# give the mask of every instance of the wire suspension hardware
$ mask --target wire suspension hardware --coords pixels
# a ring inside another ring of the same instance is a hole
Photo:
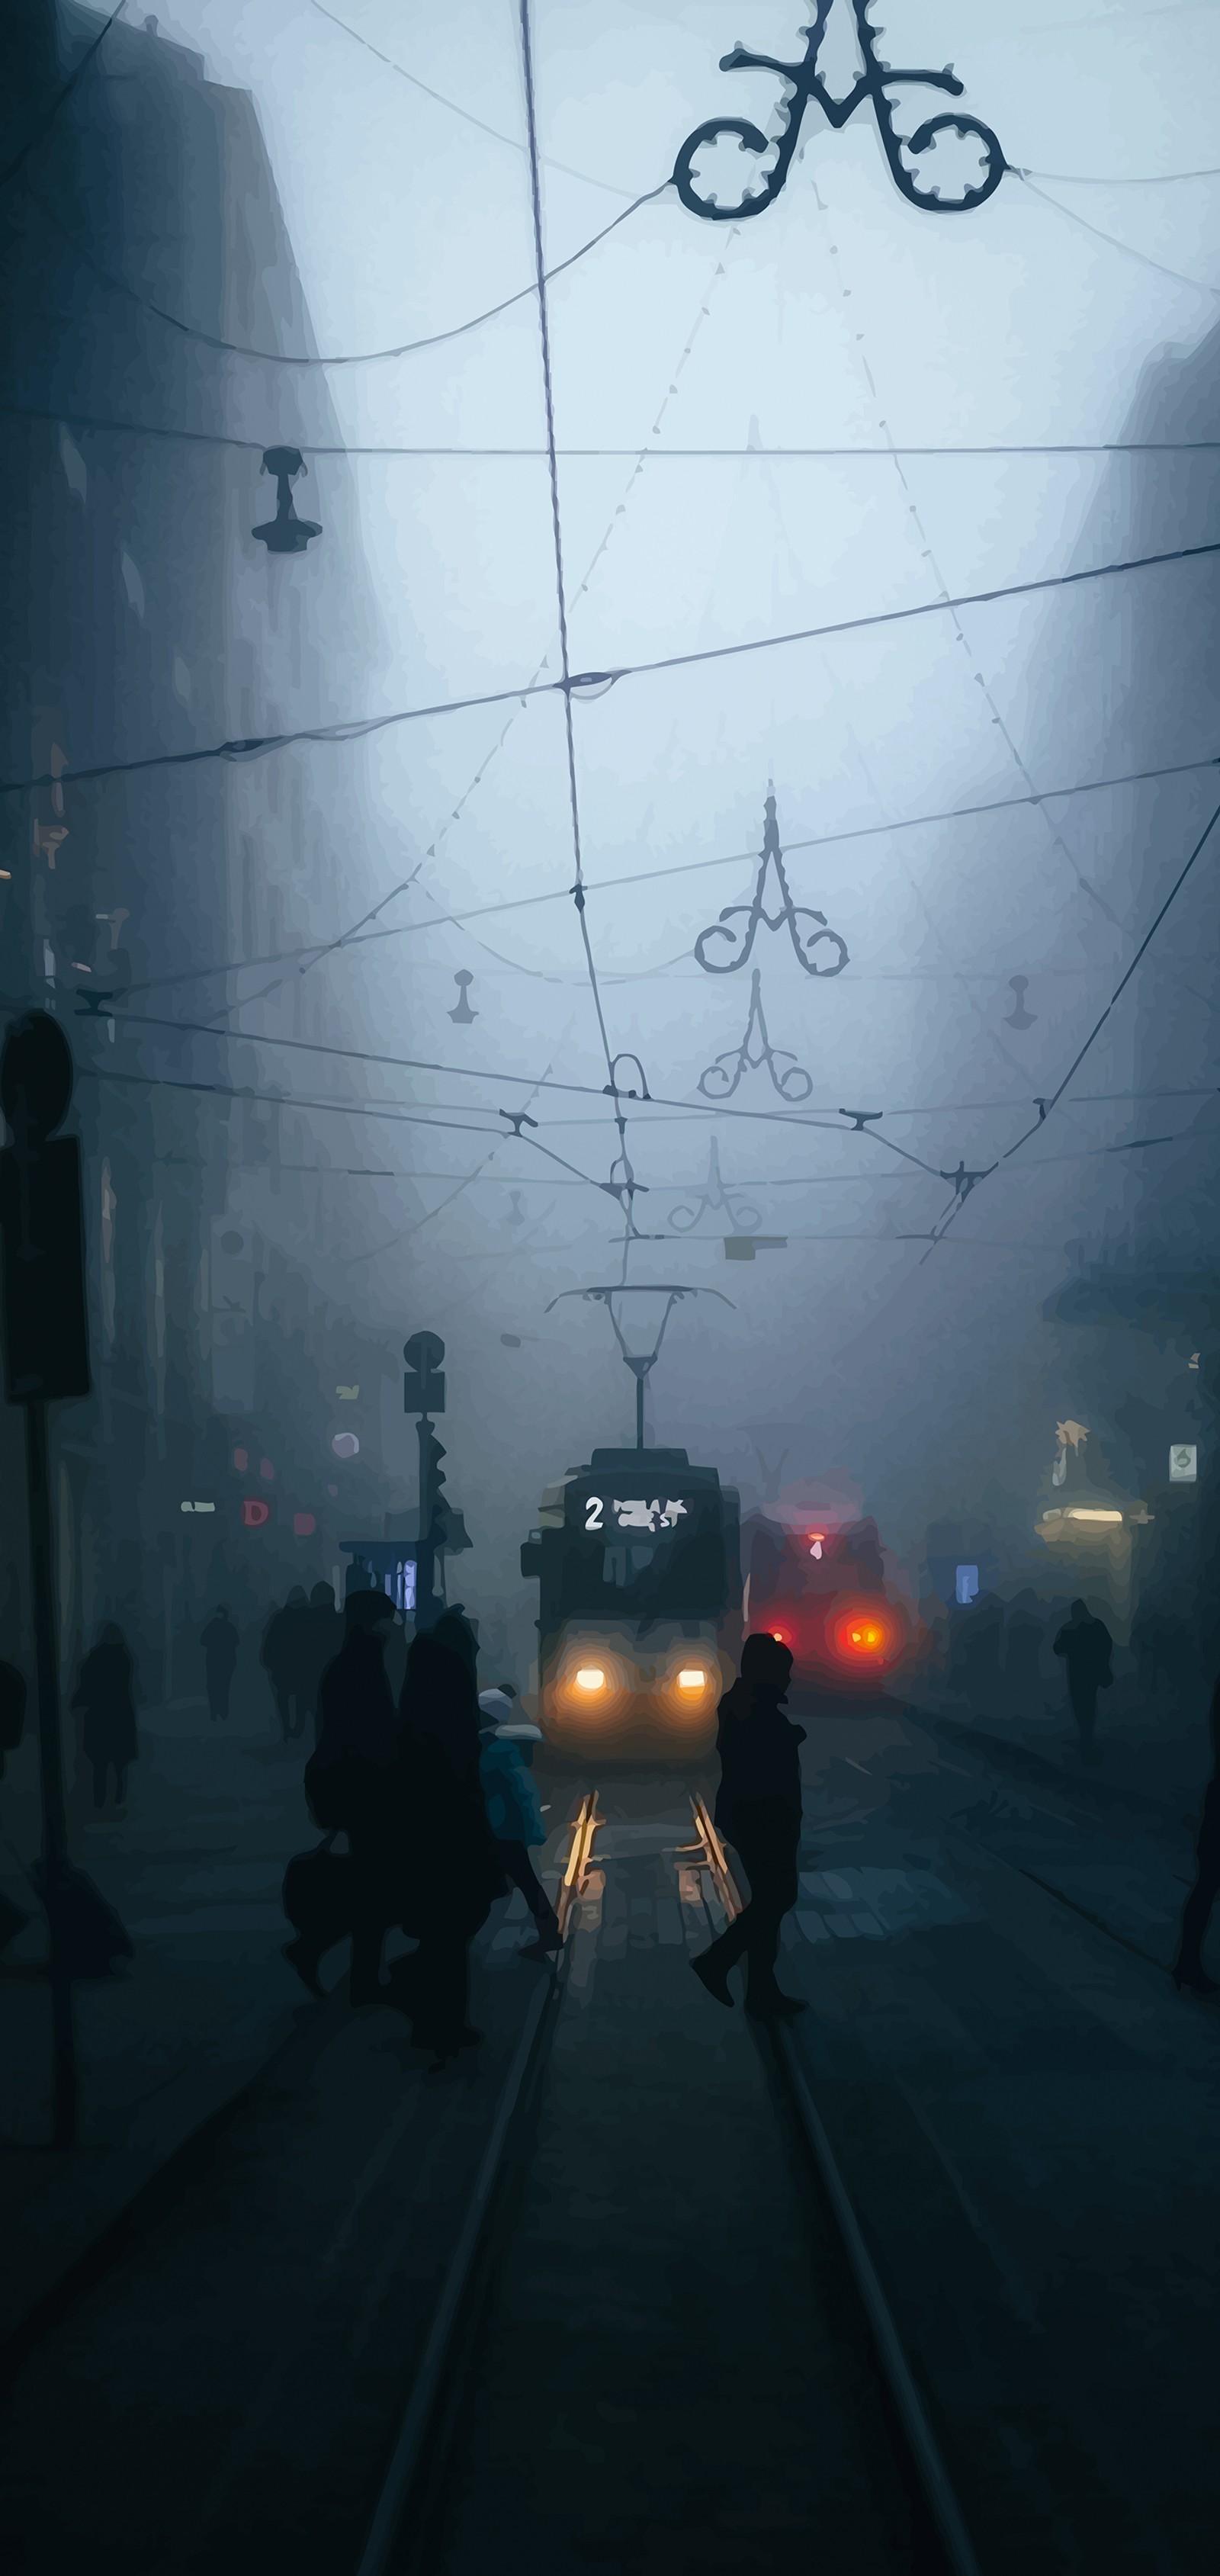
[[[812,1076],[799,1065],[792,1051],[772,1048],[762,1007],[760,969],[752,969],[751,1002],[745,1032],[738,1048],[725,1051],[699,1076],[698,1088],[705,1098],[717,1102],[733,1096],[747,1070],[757,1070],[766,1065],[776,1092],[786,1101],[797,1103],[808,1099],[813,1089]],[[789,1057],[787,1069],[782,1075],[778,1069],[779,1059]],[[758,1050],[753,1052],[750,1041],[756,1032],[759,1042]]]
[[[732,1301],[719,1291],[669,1283],[648,1283],[630,1284],[624,1281],[610,1285],[597,1285],[561,1292],[551,1300],[545,1310],[548,1314],[565,1298],[574,1297],[605,1304],[622,1359],[636,1379],[636,1448],[644,1450],[644,1384],[659,1356],[670,1314],[679,1301],[700,1295],[711,1296],[732,1307]],[[630,1352],[614,1309],[613,1298],[632,1295],[664,1296],[667,1301],[651,1352],[642,1355]]]
[[[832,130],[841,130],[866,101],[872,104],[882,145],[895,185],[910,204],[923,211],[967,212],[983,204],[998,187],[1008,165],[995,132],[975,118],[946,110],[925,120],[907,137],[897,132],[891,91],[901,85],[931,87],[960,99],[965,87],[951,69],[895,69],[877,55],[877,32],[869,20],[870,0],[852,0],[862,72],[848,93],[836,101],[817,70],[833,0],[817,0],[814,20],[803,29],[807,45],[801,63],[785,63],[737,44],[720,60],[720,70],[772,70],[785,85],[777,133],[768,138],[750,120],[716,117],[696,128],[680,149],[673,174],[679,200],[692,214],[720,223],[755,216],[774,203],[787,181],[810,100],[815,101]],[[700,154],[726,137],[736,137],[739,151],[752,154],[759,163],[772,154],[771,167],[759,173],[761,184],[751,193],[749,178],[739,202],[721,205],[714,190],[701,195],[695,181]],[[943,196],[938,182],[921,189],[903,157],[904,152],[916,159],[936,148],[942,132],[982,146],[983,174],[964,183],[957,195]]]
[[[776,800],[772,789],[765,799],[763,846],[752,903],[722,909],[717,923],[704,928],[696,940],[693,953],[700,966],[711,975],[738,972],[749,960],[760,924],[775,933],[786,921],[796,958],[810,976],[837,976],[849,962],[847,946],[839,934],[829,929],[823,912],[793,905],[778,835]],[[778,886],[781,906],[774,915],[766,911],[763,899],[769,873],[773,868]],[[706,954],[709,941],[723,940],[736,953],[715,961]],[[837,953],[837,963],[815,964],[813,951],[824,941]],[[732,930],[727,925],[744,913],[748,926],[743,934]],[[811,935],[797,927],[801,920],[820,925]]]

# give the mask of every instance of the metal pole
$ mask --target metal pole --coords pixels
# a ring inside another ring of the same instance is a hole
[[[637,1451],[643,1451],[645,1445],[644,1430],[644,1380],[642,1372],[636,1371],[636,1443]]]
[[[434,1432],[434,1422],[424,1414],[417,1418],[419,1453],[419,1489],[416,1583],[416,1625],[430,1624],[434,1598],[434,1551],[431,1543],[432,1501],[428,1468],[428,1448]]]
[[[67,1841],[53,1567],[53,1542],[46,1409],[42,1402],[26,1402],[27,1497],[38,1708],[43,1830],[43,1896],[48,1918],[53,2042],[53,2145],[68,2148],[75,2142],[77,2119],[77,2076],[71,1980],[66,1960],[61,1886],[67,1859]]]

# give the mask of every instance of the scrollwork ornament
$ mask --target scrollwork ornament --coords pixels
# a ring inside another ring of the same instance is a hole
[[[772,1048],[762,1007],[760,970],[752,970],[750,1012],[740,1047],[724,1051],[700,1076],[697,1088],[707,1100],[723,1101],[734,1095],[746,1071],[767,1067],[774,1087],[781,1098],[793,1105],[808,1099],[813,1088],[812,1077],[798,1063],[791,1051]],[[780,1059],[791,1058],[783,1075],[777,1070]],[[752,1050],[751,1039],[757,1035],[758,1051]]]
[[[847,946],[838,933],[828,928],[825,914],[815,909],[793,904],[779,841],[775,798],[773,792],[766,797],[763,847],[752,902],[724,908],[717,923],[704,928],[695,942],[694,956],[708,974],[726,974],[740,970],[749,960],[760,924],[774,933],[786,923],[797,960],[810,976],[837,977],[849,961]],[[774,914],[765,909],[764,896],[770,871],[775,875],[780,901]],[[711,958],[706,951],[712,941],[724,941],[731,952],[727,957]],[[742,914],[746,917],[747,929],[740,933],[727,926]],[[813,952],[824,945],[829,953],[827,962],[817,963]],[[802,922],[818,926],[810,931],[801,929]]]
[[[680,148],[672,178],[681,203],[694,214],[709,221],[736,222],[761,213],[782,193],[797,148],[807,107],[814,100],[832,129],[841,130],[866,101],[873,107],[882,146],[895,185],[910,204],[923,211],[966,212],[979,207],[996,191],[1008,165],[994,130],[973,116],[944,111],[925,120],[907,137],[897,133],[891,90],[913,86],[931,87],[959,99],[965,88],[950,67],[895,69],[878,56],[878,30],[868,16],[872,0],[851,0],[863,69],[850,91],[837,101],[827,89],[816,68],[834,0],[817,0],[814,21],[805,27],[806,49],[802,62],[788,64],[737,45],[719,61],[721,70],[756,69],[774,71],[786,85],[778,134],[769,138],[748,119],[716,117],[699,126]],[[728,206],[697,192],[695,166],[702,149],[735,135],[740,149],[761,161],[775,155],[757,191]],[[921,189],[902,155],[918,162],[946,131],[981,145],[985,170],[956,196],[943,197],[937,184]]]

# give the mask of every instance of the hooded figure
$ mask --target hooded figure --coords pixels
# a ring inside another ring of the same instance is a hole
[[[562,1946],[557,1916],[530,1859],[530,1849],[545,1843],[546,1830],[532,1774],[533,1750],[542,1739],[540,1728],[519,1716],[513,1685],[503,1684],[478,1696],[481,1724],[480,1778],[488,1815],[499,1858],[511,1882],[521,1890],[536,1927],[536,1939],[525,1955],[543,1957]]]
[[[690,1962],[706,1988],[722,2005],[733,2005],[726,1972],[744,1953],[747,1961],[746,2011],[754,2018],[771,2019],[803,2009],[802,2001],[782,1995],[774,1976],[782,1917],[795,1904],[798,1891],[797,1859],[803,1814],[798,1750],[806,1734],[783,1713],[793,1662],[791,1652],[770,1635],[755,1632],[744,1641],[740,1677],[721,1700],[717,1719],[721,1777],[714,1820],[742,1858],[751,1892],[744,1910],[709,1949]]]
[[[1092,1751],[1098,1691],[1112,1684],[1111,1656],[1113,1640],[1104,1623],[1091,1615],[1083,1598],[1071,1602],[1069,1618],[1053,1640],[1053,1651],[1066,1665],[1070,1705],[1079,1730],[1082,1754]]]
[[[475,1676],[477,1648],[469,1626],[455,1610],[413,1639],[408,1655],[402,1702],[404,1802],[408,1852],[408,1929],[419,1932],[419,1952],[394,1972],[399,1997],[413,2020],[416,2044],[433,2047],[438,2064],[482,2036],[470,2028],[468,1944],[504,1887],[504,1876],[485,1808],[479,1771],[480,1719]]]
[[[84,1755],[93,1767],[94,1807],[101,1809],[106,1801],[108,1771],[115,1773],[115,1806],[121,1807],[125,1798],[127,1770],[139,1753],[134,1703],[132,1662],[120,1628],[114,1622],[104,1625],[99,1643],[83,1660],[71,1706],[85,1710],[82,1736]]]

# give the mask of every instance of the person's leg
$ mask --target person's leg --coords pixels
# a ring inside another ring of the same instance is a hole
[[[1069,1696],[1073,1714],[1078,1728],[1082,1751],[1091,1748],[1096,1710],[1097,1686],[1082,1679],[1073,1679],[1069,1685]]]
[[[106,1799],[107,1778],[109,1767],[108,1762],[95,1760],[92,1765],[93,1775],[93,1802],[96,1809],[100,1810],[104,1807]]]
[[[558,1918],[532,1863],[527,1847],[520,1841],[497,1841],[497,1850],[507,1875],[524,1896],[530,1912],[541,1934],[554,1934],[558,1939]]]
[[[127,1777],[127,1765],[119,1766],[115,1765],[115,1800],[116,1806],[122,1806],[125,1801]]]
[[[1173,1973],[1177,1982],[1198,1988],[1211,1985],[1202,1968],[1202,1947],[1217,1894],[1220,1893],[1220,1792],[1214,1787],[1208,1791],[1198,1842],[1195,1882],[1183,1908],[1178,1955]]]

